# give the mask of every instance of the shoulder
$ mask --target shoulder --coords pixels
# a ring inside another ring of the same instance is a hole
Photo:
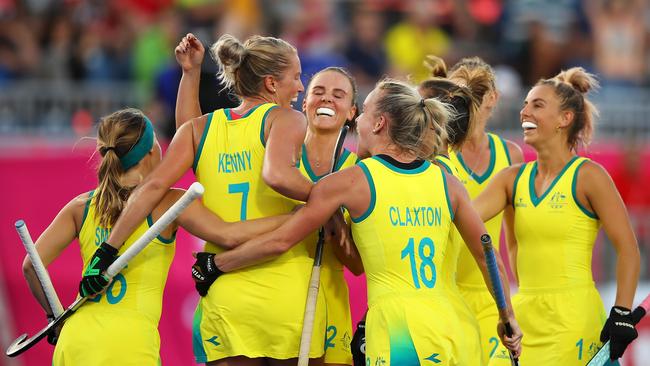
[[[306,126],[306,119],[303,113],[300,112],[291,108],[277,106],[277,107],[271,109],[268,115],[268,123],[276,123],[280,121],[297,122],[303,122]]]
[[[65,205],[61,211],[61,214],[68,215],[73,218],[78,231],[79,230],[83,221],[86,211],[91,199],[91,193],[93,197],[96,193],[96,191],[83,192],[85,193],[80,194],[71,200]]]
[[[583,181],[588,180],[590,184],[594,183],[603,182],[608,182],[612,181],[611,177],[605,168],[601,164],[589,159],[579,163],[580,165],[577,169],[577,173],[579,181]]]
[[[504,139],[506,146],[506,148],[510,157],[512,164],[524,162],[524,156],[523,151],[520,146],[516,143],[510,140]]]

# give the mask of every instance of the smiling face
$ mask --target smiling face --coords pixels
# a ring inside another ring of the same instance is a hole
[[[338,131],[346,121],[352,119],[356,111],[356,107],[353,104],[353,88],[348,78],[344,75],[336,71],[331,70],[322,72],[314,76],[309,85],[306,96],[303,102],[303,112],[306,114],[310,129],[325,130],[333,130]]]
[[[301,72],[301,65],[297,54],[294,52],[291,56],[289,66],[280,76],[280,78],[275,79],[275,91],[277,105],[278,104],[283,107],[290,107],[292,102],[297,101],[298,95],[299,93],[304,91],[304,87],[300,78]]]
[[[552,88],[545,85],[539,85],[532,88],[525,99],[523,107],[520,112],[520,121],[524,130],[524,142],[534,147],[541,142],[557,136],[560,129],[568,124],[569,112],[560,110],[560,101]]]

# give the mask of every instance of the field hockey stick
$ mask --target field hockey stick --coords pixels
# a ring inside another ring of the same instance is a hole
[[[298,362],[298,366],[307,366],[309,362],[309,355],[316,308],[320,282],[320,274],[324,243],[324,228],[320,227],[318,234],[318,239],[315,252],[315,257],[309,284],[308,293],[303,321],[303,325],[301,337]],[[330,174],[335,170],[349,126],[347,124],[342,127],[337,140],[333,154]]]
[[[38,279],[44,292],[47,302],[54,317],[57,317],[63,313],[63,308],[51,281],[51,279],[37,251],[33,241],[25,223],[23,220],[18,220],[15,224],[16,229],[26,250],[28,256],[32,264]]]
[[[607,340],[605,343],[592,358],[586,366],[601,366],[605,365],[610,358],[610,340]],[[634,311],[634,313],[639,314],[637,319],[633,319],[637,324],[646,314],[650,309],[650,293]]]
[[[510,338],[513,334],[513,330],[508,320],[507,311],[507,305],[499,271],[494,250],[490,236],[487,234],[483,234],[480,239],[485,255],[487,269],[494,294],[500,318],[504,325],[505,333]],[[509,352],[512,366],[519,366],[518,358],[511,352]]]
[[[177,218],[180,214],[193,200],[202,196],[204,192],[203,186],[199,183],[195,181],[189,188],[181,198],[175,203],[138,239],[121,255],[109,267],[104,274],[109,278],[109,281],[123,269],[133,257],[139,253],[167,227],[171,223]],[[32,347],[48,334],[53,329],[60,325],[68,318],[82,305],[90,298],[88,297],[79,297],[76,301],[71,304],[64,312],[54,319],[44,328],[29,339],[26,333],[17,338],[7,349],[5,354],[10,357],[14,357],[22,353]]]

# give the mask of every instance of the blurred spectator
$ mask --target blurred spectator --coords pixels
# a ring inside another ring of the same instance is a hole
[[[351,27],[352,31],[344,50],[345,56],[349,64],[350,71],[355,75],[358,85],[363,89],[369,90],[385,73],[387,63],[386,54],[382,42],[382,32],[384,25],[384,21],[382,15],[378,12],[368,7],[360,7],[352,12]]]
[[[429,72],[422,62],[427,54],[433,54],[443,58],[447,55],[450,47],[450,40],[448,35],[437,26],[436,7],[438,1],[416,0],[409,0],[406,17],[404,20],[392,26],[388,29],[384,40],[389,62],[391,76],[402,78],[406,76],[415,82],[419,82],[429,76]]]
[[[593,29],[594,63],[604,85],[638,85],[647,79],[648,31],[648,26],[645,22],[645,0],[585,0],[584,3]]]

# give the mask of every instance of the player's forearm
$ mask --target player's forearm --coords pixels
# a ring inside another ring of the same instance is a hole
[[[282,240],[277,236],[271,234],[267,234],[253,239],[233,249],[215,256],[214,261],[216,266],[223,272],[228,272],[265,262],[287,251],[290,247],[289,243]]]
[[[106,242],[113,247],[119,249],[129,237],[161,200],[169,188],[162,185],[153,180],[145,182],[142,186],[135,189],[129,198],[124,209],[119,218],[113,227],[109,236]]]
[[[617,275],[617,288],[616,301],[615,305],[624,307],[632,310],[634,296],[639,278],[640,258],[638,247],[637,245],[631,245],[621,250],[617,254],[617,267],[616,271]]]
[[[243,221],[232,223],[228,223],[228,226],[225,232],[225,235],[230,238],[231,247],[236,247],[252,239],[273,231],[278,228],[288,220],[292,216],[289,214],[285,214],[252,220]]]
[[[183,124],[191,119],[202,116],[199,98],[199,91],[201,70],[198,68],[188,71],[184,71],[180,82],[177,97],[176,108],[175,112],[176,128],[178,128]]]
[[[44,310],[48,314],[53,314],[53,311],[50,307],[43,289],[41,284],[38,278],[35,270],[29,259],[25,258],[23,265],[23,274],[27,282],[31,292],[39,304]]]
[[[284,169],[275,168],[265,169],[263,176],[265,182],[275,191],[289,198],[305,202],[308,200],[310,192],[313,186],[313,183],[303,176],[297,168],[293,167],[287,167]]]

